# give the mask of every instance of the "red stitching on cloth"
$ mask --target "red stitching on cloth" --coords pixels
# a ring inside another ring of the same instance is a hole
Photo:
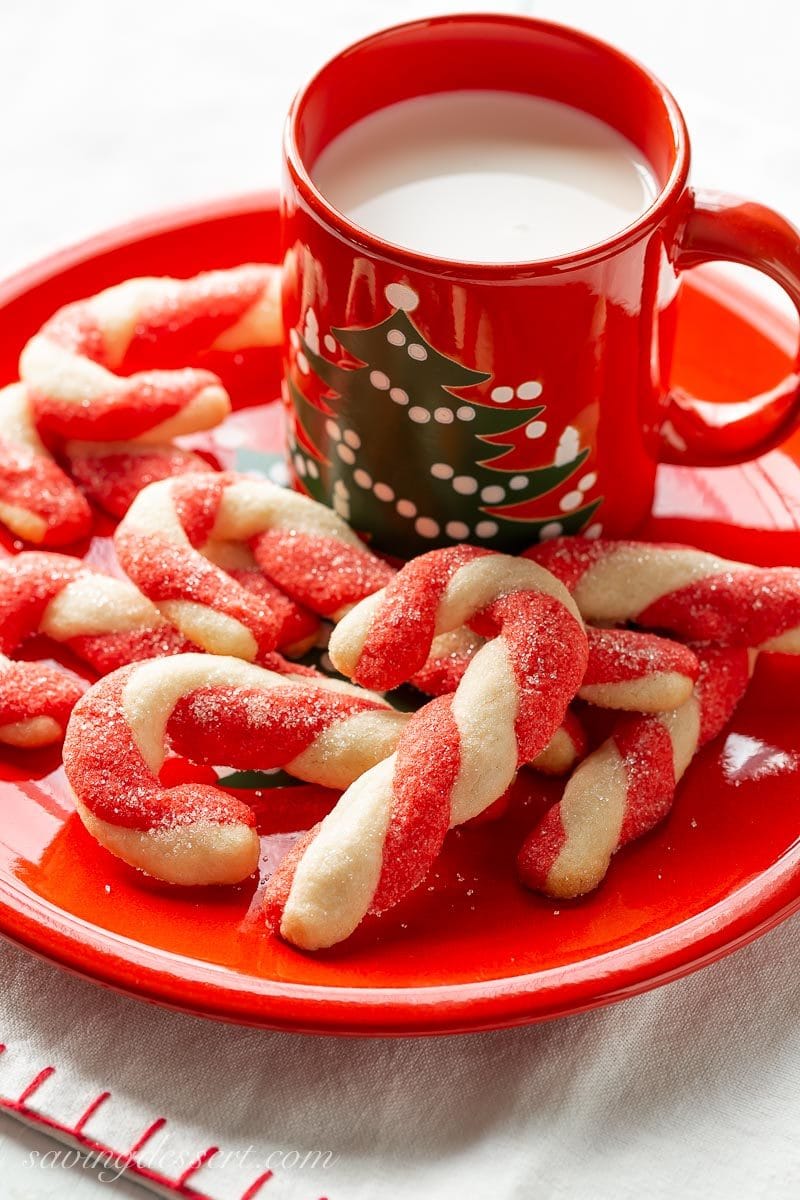
[[[274,1177],[272,1170],[267,1170],[261,1176],[257,1177],[241,1196],[239,1200],[252,1200],[264,1184]]]
[[[18,1098],[18,1104],[23,1105],[46,1080],[55,1073],[55,1067],[49,1066],[42,1069],[27,1086],[22,1092]]]
[[[112,1094],[108,1091],[104,1091],[97,1096],[90,1104],[79,1118],[74,1127],[74,1132],[80,1133],[85,1125],[98,1109]]]
[[[179,1187],[184,1185],[191,1175],[198,1171],[200,1168],[218,1153],[218,1147],[212,1146],[203,1151],[184,1171],[177,1180],[177,1184]]]
[[[189,1200],[211,1200],[207,1193],[192,1186],[187,1180],[219,1152],[219,1147],[209,1147],[199,1155],[177,1180],[170,1178],[159,1171],[138,1162],[135,1156],[167,1122],[167,1118],[159,1117],[150,1124],[127,1152],[121,1152],[84,1132],[84,1127],[101,1106],[113,1096],[108,1089],[98,1094],[90,1103],[72,1127],[29,1107],[26,1102],[56,1069],[52,1065],[42,1069],[25,1088],[16,1100],[0,1095],[0,1112],[19,1119],[30,1126],[39,1127],[47,1135],[72,1144],[87,1155],[96,1156],[99,1162],[107,1161],[123,1174],[135,1176],[160,1189]],[[261,1189],[274,1175],[273,1170],[266,1170],[254,1180],[241,1195],[240,1200],[253,1200]],[[0,1042],[0,1054],[7,1051],[7,1044]]]
[[[166,1118],[159,1117],[149,1126],[145,1130],[139,1138],[129,1150],[127,1154],[131,1157],[136,1155],[152,1137],[157,1132],[166,1124]]]

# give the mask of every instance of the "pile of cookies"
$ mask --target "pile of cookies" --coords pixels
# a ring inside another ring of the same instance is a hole
[[[152,876],[177,885],[234,884],[256,871],[260,854],[253,813],[243,801],[205,782],[165,786],[160,773],[170,753],[198,763],[284,771],[343,793],[326,818],[298,839],[265,888],[264,926],[305,951],[331,946],[350,936],[363,918],[397,904],[426,878],[451,828],[484,813],[505,795],[521,767],[567,777],[562,795],[525,839],[516,863],[522,884],[556,898],[578,897],[601,883],[614,852],[667,816],[679,780],[696,752],[725,726],[747,687],[758,652],[800,653],[800,571],[747,567],[691,548],[571,538],[543,543],[517,558],[465,545],[431,551],[397,569],[370,551],[335,511],[263,479],[215,470],[170,439],[222,421],[231,406],[219,379],[199,366],[154,369],[153,363],[194,361],[203,349],[234,353],[280,340],[277,268],[250,265],[187,280],[135,279],[59,311],[26,346],[19,382],[0,392],[0,519],[20,537],[42,546],[65,545],[88,533],[93,515],[85,497],[121,518],[113,541],[124,578],[111,577],[66,554],[27,549],[0,562],[0,741],[23,749],[58,741],[81,821],[108,851]],[[60,668],[12,658],[35,633],[68,646],[98,678],[88,689]],[[331,628],[329,654],[344,683],[292,661]],[[589,705],[617,711],[610,738],[591,749],[580,717]],[[383,694],[408,681],[431,698],[411,715],[396,711]]]

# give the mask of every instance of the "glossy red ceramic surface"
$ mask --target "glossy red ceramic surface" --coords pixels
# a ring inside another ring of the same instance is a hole
[[[474,1030],[534,1021],[621,999],[686,973],[736,948],[800,908],[800,665],[778,658],[760,663],[753,689],[727,732],[704,751],[685,776],[672,816],[651,835],[618,854],[599,892],[581,902],[554,904],[520,889],[512,865],[519,842],[553,789],[530,776],[521,782],[508,817],[452,833],[429,884],[380,920],[371,920],[347,943],[322,955],[304,955],[263,932],[256,883],[208,892],[171,890],[134,874],[93,843],[72,811],[56,752],[27,756],[6,751],[0,767],[0,929],[13,940],[78,973],[126,992],[200,1014],[276,1028],[346,1034],[404,1034]],[[0,287],[1,348],[0,383],[11,379],[22,341],[55,306],[135,273],[183,273],[277,254],[276,200],[266,195],[139,223],[49,260]],[[645,530],[650,536],[682,539],[755,561],[800,563],[800,437],[743,467],[700,470],[662,468],[657,484],[658,515]],[[786,371],[795,333],[770,311],[721,286],[687,286],[681,299],[675,382],[721,402],[770,388]],[[273,355],[257,365],[242,362],[232,382],[240,409],[208,445],[224,463],[235,453],[278,445],[281,406],[263,403],[279,393],[279,364]],[[265,868],[281,855],[294,832],[324,813],[333,795],[305,786],[255,795]],[[96,562],[107,559],[107,542],[98,537],[89,551]]]
[[[498,529],[483,543],[495,549],[520,549],[536,538],[535,526],[560,521],[567,533],[599,523],[605,536],[628,536],[651,511],[657,459],[693,465],[743,461],[781,442],[798,420],[798,378],[793,365],[766,395],[723,411],[707,390],[671,389],[676,300],[681,269],[712,259],[729,259],[755,267],[776,278],[800,308],[800,234],[768,208],[688,187],[689,143],[683,117],[672,95],[652,74],[616,49],[579,31],[537,19],[499,14],[467,14],[422,20],[384,30],[346,49],[318,72],[299,94],[290,112],[285,138],[284,243],[290,265],[284,277],[284,319],[295,340],[287,346],[287,378],[307,389],[309,355],[301,340],[310,308],[321,332],[373,328],[391,316],[386,286],[410,286],[420,299],[410,316],[424,342],[463,366],[486,376],[466,397],[490,407],[493,388],[539,380],[547,433],[533,441],[522,435],[499,463],[499,470],[536,472],[551,464],[566,429],[590,452],[581,468],[591,480],[576,513],[558,490],[481,510]],[[650,161],[660,194],[634,223],[606,242],[573,254],[520,264],[455,263],[394,246],[354,225],[326,201],[313,182],[314,161],[340,131],[381,106],[439,91],[480,88],[530,92],[585,110],[623,133]],[[459,421],[439,428],[400,420],[394,441],[408,478],[427,476],[431,463],[478,462],[489,452]],[[387,548],[398,535],[396,518],[380,500],[362,495],[323,429],[321,460],[336,467],[336,483],[355,492],[359,510],[358,526]],[[366,416],[353,418],[351,403],[327,389],[319,403],[345,415],[364,448],[374,439]],[[448,496],[449,510],[424,509],[427,524],[433,518],[443,542],[449,518],[473,528],[458,496]],[[423,551],[432,545],[410,532],[406,545]],[[509,406],[524,422],[526,400],[513,399]],[[334,489],[328,481],[313,488],[329,502]],[[299,443],[303,446],[302,400],[297,399]],[[374,477],[377,463],[368,457],[358,464]],[[744,387],[735,398],[743,402],[751,395]]]

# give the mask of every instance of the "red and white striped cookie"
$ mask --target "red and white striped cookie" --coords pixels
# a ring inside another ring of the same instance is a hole
[[[41,662],[14,661],[0,654],[0,744],[26,749],[38,748],[61,740],[71,711],[85,689],[85,685],[75,677],[58,668]]]
[[[31,747],[58,740],[63,734],[69,711],[82,693],[82,685],[70,675],[57,668],[37,662],[12,662],[7,657],[29,638],[39,633],[67,646],[100,675],[131,661],[184,651],[188,644],[129,581],[103,575],[75,558],[54,553],[31,551],[0,561],[0,742]]]
[[[525,556],[546,566],[570,589],[585,620],[618,623],[630,621],[649,628],[668,630],[687,640],[746,646],[792,654],[800,653],[800,570],[787,567],[763,568],[728,560],[690,547],[632,542],[566,538],[544,543],[525,552]]]
[[[20,361],[20,375],[29,390],[37,428],[62,438],[110,441],[133,438],[159,443],[178,435],[216,426],[228,413],[231,403],[217,376],[206,370],[181,365],[207,351],[235,352],[244,348],[279,344],[282,337],[280,311],[280,269],[273,265],[249,264],[230,269],[206,272],[190,279],[136,278],[61,308],[25,346]]]
[[[165,788],[158,779],[169,745],[196,763],[222,763],[242,768],[282,768],[296,777],[328,787],[342,788],[392,752],[407,718],[376,697],[337,681],[278,675],[237,658],[187,654],[124,667],[93,685],[74,708],[64,745],[64,766],[84,826],[107,849],[131,865],[170,883],[193,885],[235,883],[247,877],[258,866],[259,844],[252,811],[241,801],[208,784],[191,783]]]
[[[666,711],[678,706],[690,697],[699,669],[697,658],[690,648],[675,641],[640,631],[586,627],[589,653],[585,676],[578,694],[580,698],[599,707],[644,712]],[[436,637],[428,663],[411,679],[415,686],[431,695],[442,695],[455,690],[471,659],[483,643],[483,639],[467,628]]]
[[[121,566],[139,588],[186,637],[211,653],[230,654],[252,661],[276,647],[298,641],[296,627],[291,640],[274,605],[258,602],[203,551],[209,546],[249,546],[259,567],[293,603],[293,609],[307,620],[309,612],[335,618],[350,605],[384,585],[394,572],[366,548],[345,522],[326,506],[267,481],[227,472],[203,475],[189,475],[153,484],[139,493],[116,532],[114,541]]]
[[[85,498],[55,461],[41,440],[34,425],[28,394],[23,384],[16,383],[0,389],[0,521],[16,536],[36,545],[61,546],[70,544],[88,535],[91,527],[91,511]]]
[[[98,673],[104,673],[130,661],[178,652],[188,646],[185,640],[163,619],[155,608],[129,581],[108,576],[71,557],[54,553],[31,551],[0,561],[0,653],[11,654],[29,637],[41,634],[67,646]]]
[[[730,718],[747,687],[756,654],[744,648],[705,648],[698,649],[701,671],[692,698],[671,712],[622,718],[610,738],[580,764],[569,779],[563,795],[526,840],[518,856],[519,877],[529,887],[556,898],[574,898],[595,889],[604,878],[614,852],[650,830],[666,816],[672,805],[676,786],[698,749],[718,734]]]
[[[431,701],[411,717],[394,754],[357,779],[322,823],[299,840],[267,886],[265,914],[271,929],[308,951],[330,946],[349,936],[366,914],[383,911],[399,901],[422,881],[439,852],[448,828],[477,816],[507,791],[521,763],[537,758],[559,727],[585,672],[588,650],[582,623],[566,589],[535,564],[465,546],[433,551],[407,564],[385,589],[367,598],[343,618],[332,634],[329,650],[336,668],[365,685],[387,689],[410,677],[424,664],[435,636],[470,622],[489,640],[474,656],[454,694]]]

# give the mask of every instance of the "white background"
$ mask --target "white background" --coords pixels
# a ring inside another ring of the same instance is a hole
[[[377,0],[113,0],[0,0],[0,275],[52,249],[141,213],[203,198],[271,186],[278,179],[281,122],[293,92],[309,73],[344,44],[384,24],[447,10],[446,4]],[[548,16],[595,32],[643,60],[670,85],[685,111],[694,139],[694,182],[741,193],[774,205],[800,222],[800,69],[800,5],[786,0],[672,0],[568,0],[500,5],[485,1],[460,8],[496,9]],[[43,1138],[6,1121],[0,1129],[1,1194],[30,1197],[63,1195],[68,1183],[55,1172],[34,1174],[22,1165],[29,1148],[46,1148]],[[728,1081],[731,1087],[760,1087],[764,1066],[743,1044]],[[102,1195],[101,1186],[86,1172],[70,1173],[69,1196]],[[658,1017],[648,999],[624,1006],[641,1035],[642,1021]],[[788,1179],[779,1172],[771,1177],[769,1196],[789,1196]],[[750,970],[774,971],[779,963],[760,951]],[[743,1178],[741,1196],[767,1194]],[[121,1183],[117,1195],[141,1195],[132,1183]],[[714,1197],[716,1172],[710,1171],[703,1187]],[[747,1145],[747,1114],[740,1114],[742,1145]],[[776,953],[786,955],[789,943],[783,934]],[[788,957],[782,971],[797,974]]]

